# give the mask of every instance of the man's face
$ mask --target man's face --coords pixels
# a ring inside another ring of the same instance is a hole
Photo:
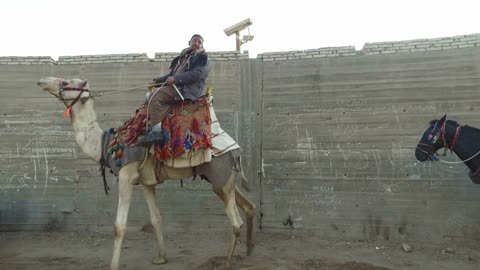
[[[200,37],[196,37],[196,36],[192,38],[190,42],[190,49],[196,50],[197,49],[202,48],[203,44],[202,39]]]

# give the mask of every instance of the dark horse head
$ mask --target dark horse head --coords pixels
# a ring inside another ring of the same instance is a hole
[[[445,132],[446,126],[446,115],[439,120],[432,120],[429,127],[425,130],[422,137],[417,145],[415,153],[417,160],[421,161],[432,160],[436,160],[435,154],[437,150],[444,147]]]
[[[437,160],[436,155],[437,150],[444,148],[445,150],[449,149],[456,154],[459,158],[470,170],[470,174],[469,175],[473,182],[480,184],[480,130],[466,125],[461,127],[456,121],[448,120],[445,114],[440,120],[432,120],[429,126],[424,132],[416,148],[415,153],[416,158],[420,161]]]

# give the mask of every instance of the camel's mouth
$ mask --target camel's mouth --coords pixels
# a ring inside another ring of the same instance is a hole
[[[42,78],[36,82],[37,86],[43,90],[44,91],[46,91],[52,93],[52,94],[58,90],[57,87],[58,84],[55,79],[54,81],[52,78]]]
[[[37,81],[37,83],[36,83],[38,87],[39,87],[43,90],[47,90],[45,88],[46,84],[45,83],[41,81]]]

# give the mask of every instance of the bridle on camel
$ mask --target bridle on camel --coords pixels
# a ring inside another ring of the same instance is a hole
[[[66,106],[67,107],[64,112],[64,117],[67,117],[71,115],[70,113],[73,106],[80,100],[81,96],[84,92],[88,92],[89,94],[90,90],[87,88],[85,88],[88,82],[89,81],[85,81],[81,86],[82,87],[64,87],[64,81],[60,79],[59,84],[59,93],[58,97]],[[80,92],[75,98],[71,99],[67,99],[63,98],[62,93],[66,91],[78,91]],[[72,99],[72,101],[68,106],[66,101],[68,101]],[[90,99],[90,94],[89,97]]]
[[[80,86],[82,87],[64,87],[64,81],[60,79],[59,84],[59,95],[57,96],[67,107],[64,112],[64,117],[68,117],[68,116],[72,117],[70,113],[72,108],[80,99],[82,94],[85,92],[89,93],[88,99],[93,97],[90,94],[90,90],[84,87],[86,87],[88,81],[86,81]],[[108,190],[110,189],[108,185],[106,180],[105,167],[101,163],[100,167],[101,175],[103,179],[104,190],[106,195],[108,195]],[[79,93],[75,98],[71,99],[67,99],[63,98],[62,93],[66,91],[79,91]],[[68,106],[66,101],[68,101],[72,99],[72,101]]]

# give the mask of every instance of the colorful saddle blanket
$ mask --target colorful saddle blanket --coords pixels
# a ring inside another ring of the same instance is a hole
[[[147,106],[143,103],[129,119],[121,126],[117,128],[111,128],[107,131],[104,132],[102,139],[102,156],[100,163],[106,167],[111,168],[111,172],[115,175],[117,175],[121,167],[131,162],[144,160],[147,151],[146,147],[130,145],[136,141],[138,137],[145,134],[145,130],[147,115]]]
[[[202,98],[192,102],[186,102],[173,106],[171,113],[162,121],[162,131],[165,137],[165,143],[162,145],[154,144],[154,159],[166,161],[169,166],[176,167],[195,166],[201,163],[209,161],[211,154],[208,150],[212,147],[211,122],[209,106],[207,98]],[[117,174],[119,170],[122,166],[134,161],[144,160],[145,156],[145,148],[134,144],[140,136],[146,135],[146,125],[148,116],[146,104],[142,104],[129,119],[121,126],[117,128],[110,128],[108,132],[105,132],[102,144],[104,150],[102,159],[107,167],[112,168],[113,173]],[[174,159],[187,156],[189,161],[186,165],[180,165],[179,160],[178,165],[174,166],[173,161]],[[192,158],[195,152],[203,153],[196,157],[193,163]]]
[[[171,112],[162,122],[162,129],[165,139],[165,143],[161,146],[157,144],[154,149],[156,159],[165,160],[175,158],[201,150],[209,149],[212,147],[211,134],[211,121],[209,103],[206,96],[192,102],[182,103],[173,107]]]

